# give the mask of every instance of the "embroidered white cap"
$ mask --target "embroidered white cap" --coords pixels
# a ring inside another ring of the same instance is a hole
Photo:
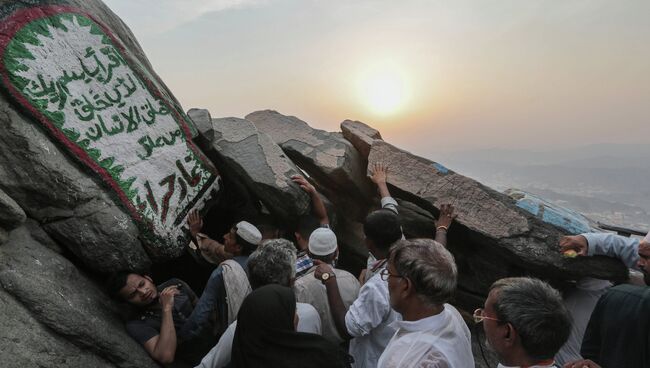
[[[336,236],[332,230],[328,228],[318,228],[313,231],[309,238],[308,247],[310,253],[314,255],[320,256],[324,256],[329,255],[335,252],[337,248],[337,240]]]
[[[261,242],[262,238],[261,232],[253,225],[250,222],[242,221],[236,224],[236,234],[240,237],[247,242],[257,246]]]

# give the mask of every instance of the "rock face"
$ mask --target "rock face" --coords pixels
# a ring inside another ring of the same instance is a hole
[[[99,366],[138,367],[155,367],[144,350],[126,334],[122,322],[116,316],[116,306],[95,284],[78,271],[72,263],[33,239],[27,227],[21,227],[11,232],[8,241],[0,247],[0,284],[5,291],[13,296],[35,316],[38,321],[48,327],[52,332],[39,337],[29,333],[11,332],[18,335],[16,343],[3,342],[15,350],[25,341],[45,338],[44,346],[49,347],[63,346],[67,352],[78,352],[74,355],[57,357],[62,361],[69,358],[72,364],[95,361]],[[2,292],[4,302],[16,310],[15,318],[22,318],[42,331],[46,329],[26,316],[26,312]],[[58,335],[67,337],[68,343],[62,342]],[[57,337],[50,343],[47,335],[53,335]],[[30,348],[41,347],[40,343]],[[78,354],[79,348],[85,352]],[[40,348],[37,353],[42,354]]]
[[[556,279],[567,279],[586,276],[621,279],[626,278],[626,270],[618,261],[596,257],[589,257],[578,260],[563,259],[558,251],[559,236],[563,235],[560,229],[540,221],[516,206],[512,199],[471,179],[458,174],[437,163],[415,156],[377,139],[373,144],[369,157],[369,166],[380,160],[391,168],[388,182],[395,190],[398,197],[406,198],[433,213],[437,213],[441,204],[450,203],[456,207],[457,223],[450,233],[450,246],[455,243],[456,258],[459,265],[461,286],[478,293],[485,293],[485,287],[501,276],[507,274],[529,273]],[[454,233],[458,241],[452,242]]]
[[[120,268],[146,268],[150,263],[144,249],[154,258],[167,258],[179,255],[187,241],[187,233],[182,227],[187,212],[193,207],[202,206],[216,185],[217,171],[191,141],[191,128],[186,117],[171,94],[154,73],[132,35],[115,15],[99,1],[70,1],[63,5],[53,5],[50,1],[6,2],[0,4],[1,34],[0,50],[3,54],[2,85],[7,93],[0,98],[0,121],[4,128],[0,134],[0,187],[30,216],[47,225],[45,229],[66,244],[89,266],[106,272]]]
[[[354,198],[357,203],[367,201],[372,196],[373,190],[369,181],[365,176],[364,163],[360,155],[349,142],[337,134],[311,128],[307,123],[295,117],[283,115],[275,111],[266,110],[252,113],[246,116],[246,119],[252,121],[259,131],[268,134],[299,167],[304,170],[333,195],[327,195],[337,205],[345,201],[337,201],[336,197],[347,197]],[[356,208],[354,216],[362,216],[366,206],[362,205],[363,210]]]
[[[253,123],[245,119],[233,118],[213,119],[209,129],[205,129],[202,124],[197,124],[201,135],[207,138],[211,137],[211,148],[219,153],[219,164],[224,174],[241,182],[260,200],[271,213],[280,217],[282,223],[294,223],[297,215],[303,215],[309,213],[310,203],[310,198],[300,187],[291,181],[292,176],[301,174],[300,170],[288,159],[280,147],[273,142],[269,136],[258,131]]]
[[[345,120],[340,125],[343,135],[357,150],[363,158],[367,159],[369,155],[372,143],[377,139],[381,140],[382,138],[379,131],[359,121]]]

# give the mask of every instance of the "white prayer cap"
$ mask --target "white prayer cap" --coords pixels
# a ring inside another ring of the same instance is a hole
[[[320,256],[324,256],[329,255],[335,252],[337,248],[337,240],[336,236],[333,231],[328,228],[318,228],[312,232],[309,238],[308,247],[310,253],[314,255]]]
[[[244,240],[249,243],[254,245],[258,245],[262,240],[262,236],[259,230],[255,226],[250,223],[245,221],[242,221],[236,224],[236,234]]]
[[[650,243],[650,232],[648,232],[648,234],[644,237],[643,241],[648,242],[646,243]]]

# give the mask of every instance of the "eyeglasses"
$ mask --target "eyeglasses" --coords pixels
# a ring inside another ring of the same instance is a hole
[[[391,274],[387,268],[385,268],[380,272],[380,276],[382,280],[387,281],[389,277],[402,278],[404,276]]]
[[[502,321],[496,318],[485,316],[485,311],[481,308],[479,308],[474,311],[473,318],[474,322],[478,324],[479,323],[486,319],[491,320],[498,322]]]

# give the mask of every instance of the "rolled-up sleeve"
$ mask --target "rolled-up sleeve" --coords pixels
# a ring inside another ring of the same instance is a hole
[[[398,204],[396,200],[392,197],[388,196],[390,197],[385,197],[381,198],[381,208],[386,209],[390,210],[396,214],[398,214]]]
[[[385,317],[390,311],[389,299],[384,294],[387,290],[383,290],[382,286],[377,283],[385,281],[380,280],[374,280],[363,285],[359,292],[359,296],[350,307],[345,317],[346,328],[351,336],[358,337],[367,335],[376,327],[381,324]]]

